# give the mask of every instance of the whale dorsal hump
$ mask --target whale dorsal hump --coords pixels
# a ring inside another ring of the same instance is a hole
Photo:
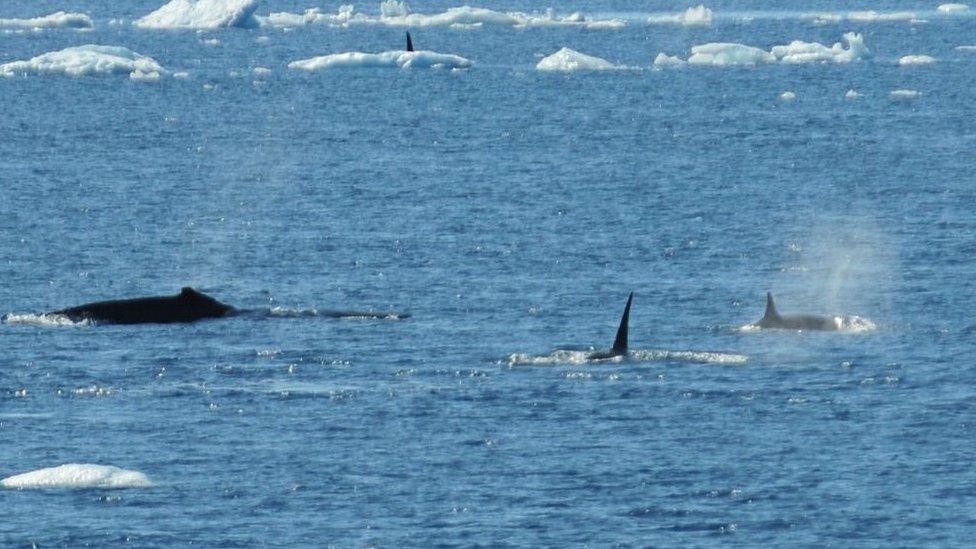
[[[406,51],[411,52],[415,51],[414,50],[414,49],[410,33],[407,30],[406,35]]]
[[[628,298],[620,323],[612,349],[612,353],[618,355],[626,354],[628,350],[628,332],[629,318],[632,301],[634,296],[633,292],[631,292]]]
[[[780,316],[776,309],[774,301],[771,292],[767,292],[767,301],[766,308],[763,320],[770,320],[778,318]]]
[[[194,288],[187,286],[182,288],[179,295],[184,298],[199,295],[199,291],[198,293]]]

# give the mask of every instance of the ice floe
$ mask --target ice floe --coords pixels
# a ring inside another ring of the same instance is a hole
[[[712,24],[714,17],[713,11],[703,5],[689,8],[682,13],[674,14],[653,14],[648,18],[648,22],[654,24],[677,24],[687,26],[707,26]]]
[[[969,10],[969,6],[965,4],[957,3],[946,3],[938,6],[937,11],[942,14],[959,14],[967,12]]]
[[[253,15],[259,4],[260,0],[171,0],[170,2],[133,23],[140,28],[167,29],[189,28],[194,29],[210,29],[224,27],[253,27],[258,25],[258,21]]]
[[[334,54],[294,61],[288,64],[288,68],[300,70],[313,71],[340,68],[381,68],[386,67],[407,69],[412,68],[445,68],[456,69],[467,68],[472,65],[470,60],[456,55],[444,54],[428,51],[414,51],[410,52],[401,50],[377,53],[349,52]]]
[[[860,98],[861,94],[857,91],[853,89],[849,89],[845,94],[845,99],[850,100],[855,100]]]
[[[953,49],[956,51],[963,52],[976,52],[976,45],[959,45],[961,46],[957,46]]]
[[[89,15],[81,13],[71,13],[61,11],[47,15],[35,18],[21,19],[12,18],[8,19],[0,18],[0,28],[31,29],[56,28],[63,28],[86,29],[93,27],[93,21]]]
[[[443,12],[430,14],[411,12],[407,3],[388,0],[380,4],[379,16],[356,12],[353,5],[341,5],[336,13],[326,13],[317,8],[308,9],[303,13],[275,12],[258,19],[263,26],[282,27],[296,27],[312,24],[324,24],[334,26],[369,25],[381,25],[399,27],[441,27],[468,28],[486,26],[531,27],[554,26],[564,26],[594,29],[623,27],[626,23],[617,19],[591,19],[580,12],[561,16],[551,9],[542,14],[532,14],[521,12],[502,12],[485,8],[466,6],[450,8]]]
[[[899,66],[905,66],[922,65],[931,64],[936,62],[936,58],[926,55],[907,55],[900,58],[898,62]]]
[[[794,91],[785,91],[779,95],[779,99],[784,102],[790,102],[795,101],[797,97]]]
[[[768,52],[760,48],[736,43],[712,43],[693,46],[687,63],[691,65],[724,67],[729,66],[754,66],[779,62],[787,64],[820,63],[847,63],[869,57],[870,52],[864,43],[862,35],[854,33],[847,33],[842,36],[845,44],[837,43],[829,47],[819,43],[796,40],[786,45],[775,46]],[[680,66],[680,58],[659,54],[653,65],[658,68]]]
[[[918,98],[921,94],[918,90],[902,89],[898,89],[890,92],[890,98],[897,100],[912,100]]]
[[[674,68],[681,67],[687,63],[679,57],[675,56],[670,56],[664,53],[659,53],[654,60],[652,64],[653,68],[659,69],[668,68]]]
[[[565,47],[555,53],[540,60],[536,66],[536,70],[543,71],[572,72],[576,71],[593,70],[615,70],[627,68],[622,66],[616,65],[604,59],[598,57],[587,55]]]
[[[151,481],[145,474],[138,471],[127,470],[112,466],[92,464],[67,464],[59,466],[41,469],[8,477],[0,481],[0,486],[11,489],[50,489],[54,488],[69,489],[98,488],[126,488],[151,486]]]
[[[123,47],[96,45],[89,44],[46,53],[25,61],[15,61],[0,65],[0,75],[9,77],[19,74],[62,74],[70,76],[77,76],[107,74],[127,74],[134,80],[158,80],[161,74],[166,72],[152,57],[145,56]]]

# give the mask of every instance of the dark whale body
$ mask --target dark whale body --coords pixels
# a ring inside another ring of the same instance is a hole
[[[626,356],[628,352],[628,331],[630,310],[634,295],[632,291],[628,298],[617,332],[613,346],[609,351],[594,352],[587,356],[587,360],[602,360],[614,358],[620,356]]]
[[[220,318],[232,313],[235,309],[189,287],[184,287],[176,296],[150,297],[96,302],[51,312],[50,314],[65,315],[74,322],[87,321],[121,324],[164,323],[186,323],[208,318]]]
[[[763,318],[753,325],[765,329],[811,330],[828,331],[834,331],[838,330],[837,322],[834,318],[814,315],[781,315],[776,309],[771,292],[768,292],[766,309]]]

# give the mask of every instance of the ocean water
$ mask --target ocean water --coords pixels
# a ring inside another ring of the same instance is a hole
[[[377,24],[171,30],[140,29],[131,23],[162,5],[154,1],[45,0],[0,4],[0,18],[29,18],[61,10],[90,14],[94,29],[0,30],[0,64],[85,44],[119,45],[153,58],[168,71],[156,82],[133,81],[125,74],[15,74],[0,81],[0,314],[11,314],[0,330],[0,478],[75,463],[118,467],[150,478],[115,490],[76,471],[59,486],[0,490],[0,545],[7,546],[641,546],[966,546],[976,525],[976,344],[974,125],[976,53],[954,49],[975,44],[976,16],[938,14],[935,3],[880,2],[855,9],[915,13],[915,19],[815,21],[804,13],[855,10],[841,2],[714,1],[711,25],[648,24],[653,14],[682,12],[689,4],[604,1],[555,8],[625,23],[616,29],[551,26],[410,27],[416,47],[469,58],[470,70],[354,68],[307,72],[287,68],[291,61],[340,52],[378,52],[403,48],[405,27]],[[29,315],[102,299],[172,294],[187,284],[238,307],[271,312],[184,325],[57,325]],[[832,45],[848,31],[861,33],[872,56],[849,63],[650,69],[659,52],[687,59],[693,45],[728,41],[768,49],[797,40]],[[843,316],[851,329],[828,333],[742,330],[762,315],[766,291],[774,291],[780,310]],[[611,71],[539,72],[535,64],[564,46],[630,68]],[[609,347],[627,294],[635,291],[628,360],[587,362],[584,350]],[[407,312],[407,320],[335,319],[319,313],[333,308]],[[312,3],[266,1],[255,12],[301,12]],[[514,0],[489,5],[496,11],[544,12],[546,6]],[[439,13],[458,3],[410,5],[412,12]],[[902,67],[899,58],[930,54],[936,63]],[[913,100],[890,96],[893,90],[918,90]],[[375,19],[378,4],[355,7]],[[115,480],[116,469],[87,469]]]

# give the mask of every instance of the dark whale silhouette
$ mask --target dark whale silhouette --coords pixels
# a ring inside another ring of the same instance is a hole
[[[414,48],[409,31],[407,31],[406,34],[406,51],[409,52],[413,52]]]
[[[609,351],[603,351],[591,353],[587,358],[589,360],[603,360],[627,355],[628,351],[628,330],[630,310],[634,295],[632,291],[629,296],[618,328],[615,340],[612,347]]]
[[[203,319],[224,317],[235,311],[235,309],[189,287],[184,287],[176,296],[152,297],[95,302],[55,311],[49,314],[63,315],[75,322],[86,320],[119,324],[168,323],[192,322]]]
[[[183,287],[179,294],[172,296],[148,297],[95,302],[50,312],[49,315],[62,315],[74,322],[89,321],[97,323],[128,324],[161,323],[187,323],[210,318],[245,315],[268,316],[320,316],[328,318],[377,318],[403,319],[411,316],[403,313],[350,311],[308,311],[281,315],[269,310],[251,310],[239,309],[221,302],[190,287]]]
[[[835,331],[839,328],[837,322],[834,318],[814,315],[781,315],[776,309],[774,301],[771,292],[767,292],[767,301],[765,313],[762,319],[761,319],[753,325],[766,329],[810,330],[831,331]]]

